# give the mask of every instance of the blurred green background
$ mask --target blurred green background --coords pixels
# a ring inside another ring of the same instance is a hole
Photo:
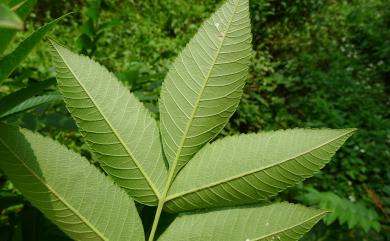
[[[306,236],[303,240],[390,240],[390,21],[390,1],[384,0],[250,0],[253,40],[253,56],[245,92],[238,109],[221,135],[300,127],[311,128],[338,128],[355,127],[359,130],[334,157],[332,162],[312,178],[281,194],[277,199],[290,201],[323,208],[334,211]],[[158,97],[162,81],[175,57],[193,35],[203,20],[209,16],[221,2],[216,0],[157,0],[135,1],[38,0],[24,21],[24,30],[18,32],[3,54],[4,57],[15,48],[17,44],[42,25],[67,13],[73,12],[58,23],[51,32],[50,36],[75,51],[88,55],[108,68],[158,117]],[[24,199],[1,172],[0,175],[0,241],[37,241],[70,240]],[[37,105],[26,111],[16,112],[0,119],[37,131],[56,139],[93,161],[74,123],[61,100]],[[55,76],[47,41],[41,41],[38,45],[8,78],[0,84],[0,103],[5,96],[29,85],[51,80]],[[55,85],[51,85],[38,94],[56,93]],[[16,0],[0,0],[4,4],[15,4]]]

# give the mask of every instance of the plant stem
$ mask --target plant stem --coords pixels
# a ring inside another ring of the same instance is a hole
[[[168,178],[165,186],[160,200],[159,201],[158,205],[154,219],[152,227],[148,241],[152,241],[154,240],[155,232],[156,232],[159,221],[162,211],[163,207],[165,203],[168,191],[173,180],[173,179],[175,172],[175,168],[170,168],[170,170]]]
[[[155,233],[158,225],[162,210],[164,203],[162,199],[161,201],[159,201],[158,207],[155,215],[151,231],[149,237],[148,241],[153,241],[154,239]]]

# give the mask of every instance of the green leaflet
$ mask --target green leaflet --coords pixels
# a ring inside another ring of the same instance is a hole
[[[206,146],[194,157],[178,175],[172,185],[168,195],[165,210],[172,212],[222,206],[231,206],[262,201],[293,185],[311,176],[322,168],[331,158],[337,150],[353,133],[355,129],[345,129],[333,130],[329,129],[317,130],[292,129],[288,130],[235,136],[224,138]]]
[[[157,241],[203,241],[207,240],[218,241],[276,241],[280,240],[285,241],[295,241],[302,237],[315,224],[326,214],[326,211],[310,209],[299,205],[284,203],[278,203],[260,207],[246,207],[246,206],[207,212],[183,214],[179,215]]]
[[[9,8],[3,4],[0,4],[0,28],[2,31],[4,27],[6,29],[21,30],[23,27],[23,22],[17,14]]]
[[[71,237],[76,240],[97,240],[114,241],[144,240],[143,228],[134,203],[124,192],[83,158],[50,139],[16,127],[0,124],[0,167],[5,172],[12,182],[33,205],[40,209],[43,213]]]
[[[175,61],[166,77],[161,91],[160,108],[161,129],[164,151],[171,167],[177,171],[181,169],[194,154],[206,143],[216,136],[227,122],[235,110],[239,102],[247,75],[249,60],[251,53],[251,41],[249,11],[249,0],[229,0],[201,26],[197,33]]]
[[[60,17],[41,27],[41,28],[34,32],[17,46],[15,50],[7,55],[0,59],[0,83],[10,75],[14,70],[24,59],[30,52],[40,41],[56,24],[59,21],[67,15],[63,15],[65,16]]]
[[[0,114],[0,119],[19,113],[23,111],[24,111],[35,108],[41,105],[48,103],[58,103],[62,101],[62,96],[58,94],[46,94],[48,95],[36,96],[38,97],[33,97],[24,101],[11,109],[10,109],[4,113]]]
[[[50,78],[43,81],[41,81],[37,83],[32,83],[21,89],[8,95],[7,95],[0,99],[0,116],[1,116],[6,112],[32,97],[42,92],[47,88],[55,84],[56,82],[55,78]]]
[[[157,205],[160,194],[166,179],[167,172],[162,153],[162,149],[157,124],[145,108],[115,77],[103,67],[86,57],[75,54],[56,43],[52,41],[52,53],[56,68],[58,84],[59,89],[63,96],[67,107],[78,125],[83,135],[91,149],[102,164],[103,169],[136,200],[147,205]]]
[[[15,1],[11,1],[15,4],[8,7],[12,8],[10,9],[15,9],[15,13],[19,16],[21,20],[24,20],[28,14],[35,5],[36,4],[36,0],[21,0],[16,3]],[[0,58],[16,33],[16,30],[10,29],[7,30],[3,29],[0,32]],[[0,81],[1,83],[1,78]]]

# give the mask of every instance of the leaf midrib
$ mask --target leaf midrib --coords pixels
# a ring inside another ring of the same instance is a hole
[[[220,181],[211,183],[212,184],[207,185],[184,192],[178,193],[167,197],[166,201],[173,201],[173,200],[189,194],[195,193],[199,191],[214,187],[215,186],[235,180],[252,174],[272,168],[276,166],[281,165],[287,162],[294,160],[298,157],[305,155],[323,147],[351,133],[354,130],[351,130],[347,132],[330,140],[329,141],[314,147],[306,151],[296,155],[287,159],[281,160],[280,162],[263,167],[248,171],[232,177],[226,178]]]
[[[193,111],[192,112],[190,116],[190,119],[183,134],[174,160],[172,164],[174,172],[176,172],[177,164],[181,156],[181,152],[184,145],[184,143],[187,138],[188,132],[191,126],[194,119],[195,113],[197,112],[199,105],[199,103],[212,73],[214,69],[219,55],[223,45],[226,38],[227,33],[231,26],[231,24],[235,15],[240,1],[237,1],[235,5],[234,9],[231,15],[231,18],[228,23],[225,30],[225,35],[224,33],[221,39],[220,44],[215,54],[215,57],[210,68],[210,69],[205,77],[203,85],[194,105]],[[189,51],[191,51],[190,48]]]
[[[305,220],[301,222],[300,222],[288,227],[274,232],[254,239],[249,240],[252,241],[259,241],[266,238],[279,234],[280,234],[291,229],[293,229],[302,225],[303,224],[307,223],[321,216],[322,216],[328,212],[324,211]]]
[[[144,171],[142,167],[132,153],[128,148],[127,146],[119,134],[118,134],[100,108],[96,103],[95,101],[88,92],[85,87],[79,80],[76,75],[70,67],[63,56],[61,54],[55,46],[56,45],[51,45],[55,48],[56,48],[57,52],[62,59],[64,63],[68,68],[68,69],[76,79],[80,86],[84,91],[84,92],[89,98],[97,109],[104,120],[108,125],[120,142],[121,145],[123,146],[130,157],[134,162],[138,169],[141,173],[154,193],[158,199],[160,198],[160,194],[158,190],[151,181]]]
[[[190,122],[187,125],[186,129],[180,142],[180,146],[177,150],[174,160],[169,168],[169,174],[163,190],[162,196],[159,200],[159,203],[157,208],[150,235],[148,240],[151,241],[153,240],[155,235],[162,210],[167,200],[167,195],[173,181],[175,177],[177,167],[177,163],[180,157],[181,151],[185,140],[188,133],[189,128],[191,124],[195,113],[198,107],[199,102],[202,95],[205,87],[213,68],[214,68],[217,59],[225,39],[226,34],[224,34],[214,60],[212,65],[207,76],[205,79],[205,83],[199,96],[198,95],[197,104],[192,113]],[[229,29],[237,9],[239,1],[237,1],[236,5],[228,25],[226,29],[227,30]]]
[[[13,151],[13,149],[0,137],[0,142],[15,156],[31,175],[34,177],[44,186],[57,198],[62,202],[64,206],[65,206],[70,210],[82,221],[98,236],[103,240],[105,241],[109,241],[110,240],[106,237],[98,230],[82,215],[75,209],[68,202],[63,199],[61,195],[56,192],[52,187],[35,173],[23,160],[17,153]]]

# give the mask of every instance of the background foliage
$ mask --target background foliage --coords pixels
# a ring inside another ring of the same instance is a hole
[[[282,193],[283,199],[292,201],[299,200],[309,205],[323,206],[335,212],[306,236],[306,240],[388,240],[390,231],[390,54],[390,6],[387,0],[257,0],[251,2],[251,13],[254,50],[249,77],[244,96],[237,111],[224,131],[223,136],[242,131],[247,133],[275,129],[301,127],[318,128],[323,127],[336,128],[355,127],[360,129],[339,152],[330,164],[313,178],[287,192]],[[9,52],[23,39],[40,26],[71,11],[76,12],[60,21],[52,32],[52,36],[69,47],[91,56],[116,74],[152,112],[157,113],[156,107],[162,81],[174,58],[192,36],[200,24],[218,5],[221,1],[209,0],[186,1],[182,0],[116,1],[112,0],[92,1],[79,0],[65,1],[40,0],[25,21],[25,31],[19,32],[5,54]],[[24,200],[5,177],[0,177],[0,240],[69,240]],[[34,110],[11,116],[5,121],[16,123],[51,136],[90,159],[91,155],[87,150],[63,104],[43,104]],[[31,83],[39,83],[54,76],[47,43],[42,42],[0,87],[0,98]],[[45,92],[55,91],[55,87],[49,87]]]

